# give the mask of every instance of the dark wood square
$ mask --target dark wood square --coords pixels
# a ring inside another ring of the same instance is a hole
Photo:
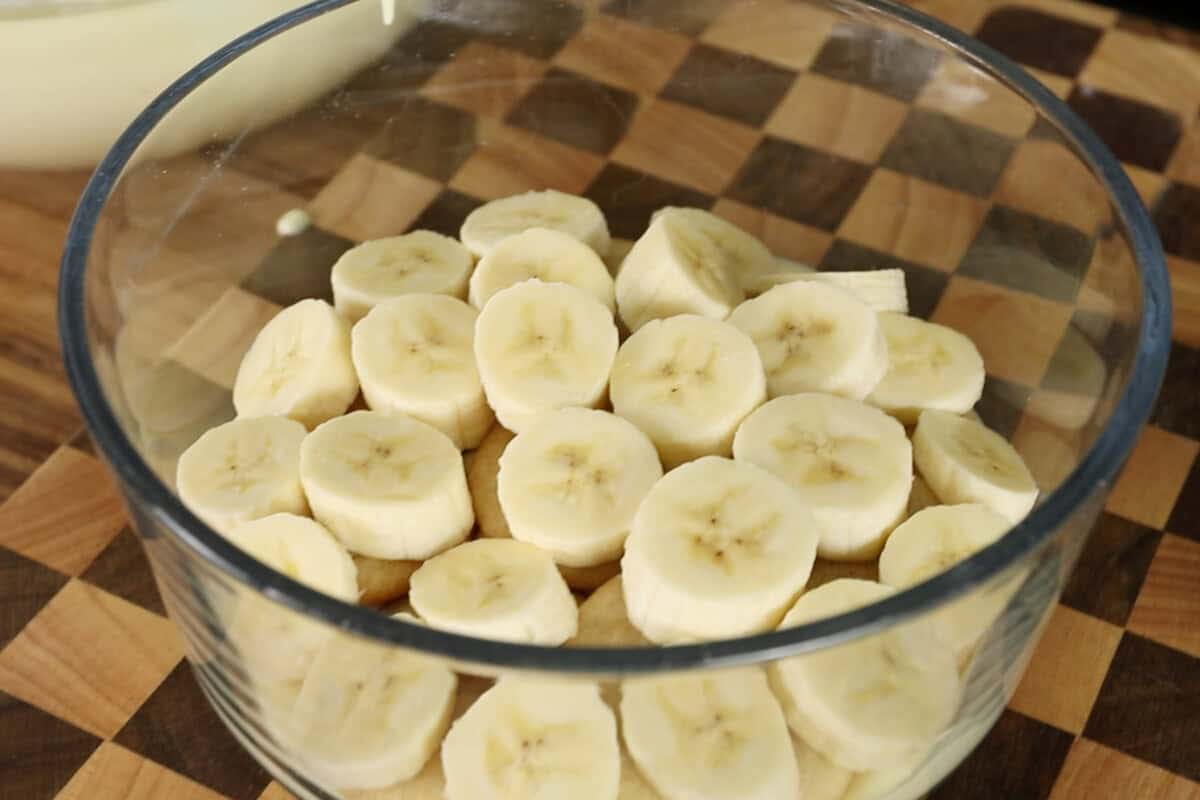
[[[715,199],[696,190],[681,186],[615,163],[608,163],[585,191],[585,196],[597,203],[604,213],[612,236],[635,240],[645,232],[652,214],[662,206],[682,206],[710,209]]]
[[[421,86],[460,49],[476,35],[462,25],[434,18],[422,20],[401,36],[394,46],[379,60],[363,70],[348,82],[346,90],[353,97],[385,99],[415,90]]]
[[[1050,299],[1069,303],[1074,300],[1091,260],[1094,242],[1090,237],[1074,228],[1027,213],[997,205],[990,210],[958,268],[958,274],[974,277]]]
[[[464,220],[471,212],[483,204],[483,200],[449,189],[442,191],[411,225],[412,230],[431,230],[457,239]]]
[[[624,135],[638,106],[638,99],[633,93],[598,82],[579,74],[553,67],[506,117],[507,122],[572,146],[602,155],[608,154]]]
[[[1103,34],[1102,29],[1026,7],[1013,6],[998,9],[989,14],[975,34],[976,38],[1023,64],[1065,77],[1074,77],[1081,71]]]
[[[242,288],[281,306],[285,307],[307,298],[317,298],[332,302],[332,290],[329,281],[330,271],[336,260],[355,243],[314,226],[295,236],[281,238],[251,275],[242,282]]]
[[[1197,458],[1191,467],[1176,500],[1165,527],[1172,533],[1200,542],[1200,458]]]
[[[726,7],[730,0],[612,0],[602,7],[603,13],[624,18],[637,23],[668,30],[690,36],[699,36]]]
[[[1193,780],[1200,780],[1200,738],[1195,735],[1196,720],[1200,718],[1200,660],[1135,634],[1125,633],[1118,648],[1084,731],[1088,738]]]
[[[99,745],[100,739],[33,706],[0,691],[0,797],[13,800],[52,800]]]
[[[985,379],[984,388],[975,410],[988,427],[1007,438],[1011,438],[1020,422],[1032,391],[1029,387],[988,375]]]
[[[727,194],[733,199],[827,231],[834,231],[842,221],[867,183],[872,171],[870,167],[820,151],[772,137],[763,139],[752,153]]]
[[[584,10],[575,5],[555,0],[521,0],[521,2],[488,3],[486,17],[474,32],[477,38],[518,51],[539,59],[547,60],[560,50],[576,33],[583,24]]]
[[[1165,168],[1181,135],[1181,123],[1176,115],[1166,110],[1090,87],[1077,85],[1066,101],[1104,141],[1120,160],[1158,173]]]
[[[991,193],[1017,144],[1007,137],[960,121],[941,113],[914,107],[880,159],[882,166],[974,195],[985,196]]]
[[[57,593],[68,582],[66,576],[39,563],[0,546],[0,587],[5,587],[4,602],[0,604],[0,649],[7,645]]]
[[[1047,800],[1073,741],[1070,734],[1011,710],[1005,710],[990,733],[976,749],[940,786],[927,796],[927,800],[1036,800]]]
[[[904,271],[911,315],[926,318],[932,313],[948,281],[948,276],[943,272],[901,259],[886,253],[840,239],[836,239],[819,264],[819,269],[833,271],[848,271],[897,268]]]
[[[662,97],[702,109],[707,112],[732,119],[755,128],[761,127],[789,90],[796,77],[794,72],[747,55],[703,44],[694,46],[661,93]]]
[[[941,59],[938,53],[898,33],[855,23],[840,23],[826,40],[810,68],[812,72],[832,78],[866,87],[906,102],[913,101],[928,81]]]
[[[389,161],[407,170],[441,182],[447,182],[475,149],[477,120],[474,115],[460,109],[442,104],[418,94],[408,94],[376,136],[363,149],[364,153],[381,160]]]
[[[1170,185],[1158,201],[1153,217],[1165,250],[1169,253],[1192,260],[1200,260],[1200,225],[1196,225],[1200,217],[1200,188],[1181,183],[1175,183]]]
[[[1077,564],[1064,589],[1062,602],[1071,607],[1119,626],[1124,626],[1128,620],[1162,535],[1159,531],[1108,513],[1102,513],[1091,533]]]
[[[1155,424],[1168,430],[1193,439],[1200,439],[1200,350],[1176,342],[1172,345],[1166,372],[1152,420]]]
[[[85,581],[150,611],[166,616],[165,610],[140,540],[131,528],[126,526],[105,548],[80,577]]]

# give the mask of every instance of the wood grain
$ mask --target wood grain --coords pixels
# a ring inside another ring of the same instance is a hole
[[[1167,533],[1162,538],[1130,617],[1128,625],[1130,630],[1200,658],[1200,543]]]
[[[1105,507],[1112,512],[1154,528],[1161,528],[1165,525],[1200,449],[1200,443],[1150,424],[1145,428],[1114,485]]]
[[[139,756],[112,742],[104,742],[56,797],[56,800],[164,800],[224,800],[221,795],[157,764]]]
[[[1150,798],[1154,800],[1197,800],[1200,796],[1200,785],[1162,769],[1081,737],[1073,744],[1051,795],[1051,800],[1095,800],[1099,798]]]

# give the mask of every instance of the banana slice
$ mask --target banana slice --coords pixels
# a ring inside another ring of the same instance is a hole
[[[468,297],[471,304],[481,309],[495,293],[512,285],[534,278],[547,282],[565,283],[580,288],[608,307],[610,312],[615,310],[614,283],[608,269],[595,251],[575,238],[563,232],[544,228],[532,228],[508,237],[494,246],[483,256],[471,277]]]
[[[284,417],[251,417],[233,420],[208,430],[180,455],[176,472],[176,489],[185,505],[215,530],[225,533],[241,523],[279,512],[308,515],[308,508],[299,477],[299,451],[306,432],[300,423]]]
[[[905,516],[910,517],[922,510],[932,506],[941,505],[941,501],[932,491],[923,477],[914,472],[913,481]]]
[[[371,310],[352,330],[352,355],[365,400],[372,410],[404,413],[430,425],[447,435],[460,450],[476,447],[495,420],[487,403],[475,362],[473,344],[477,311],[466,303],[450,296],[434,294],[410,294],[384,301]]]
[[[474,346],[477,365],[488,401],[502,426],[519,433],[541,413],[571,406],[595,407],[603,403],[618,342],[616,326],[606,307],[582,290],[563,283],[546,283],[533,279],[496,292],[478,316]]]
[[[843,796],[857,774],[832,762],[819,752],[805,744],[800,738],[793,735],[792,742],[799,770],[801,790],[799,796],[800,800],[844,800]]]
[[[768,630],[775,625],[806,583],[815,559],[818,527],[797,493],[776,477],[753,464],[709,456],[673,469],[652,488],[637,511],[621,563],[624,594],[630,620],[649,640],[662,643],[724,638]]]
[[[465,543],[428,560],[412,575],[409,598],[415,610],[430,625],[459,633],[501,640],[550,645],[562,644],[576,634],[578,613],[575,601],[549,555],[532,545],[508,539],[482,539]]]
[[[301,479],[315,517],[329,528],[352,552],[382,559],[425,559],[466,539],[474,521],[461,455],[452,442],[437,429],[404,415],[360,410],[324,423],[306,437],[301,447],[300,464]]]
[[[233,389],[233,403],[239,417],[268,416],[285,416],[297,420],[310,430],[326,420],[344,413],[358,393],[358,381],[351,358],[350,325],[328,304],[321,300],[305,299],[282,310],[261,329],[240,363]]]
[[[727,323],[693,314],[648,322],[621,345],[612,368],[610,397],[615,413],[633,422],[651,438],[667,470],[704,455],[730,455],[735,430],[745,417],[766,399],[766,379],[754,344],[745,334]]]
[[[738,306],[727,320],[750,336],[755,342],[766,372],[769,393],[771,397],[807,391],[825,392],[862,400],[871,392],[888,369],[887,346],[875,312],[850,292],[840,287],[809,281],[798,281],[778,286]]]
[[[748,297],[755,297],[778,285],[792,282],[817,271],[813,267],[795,260],[780,256],[775,256],[773,269],[757,275],[748,276],[742,283]]]
[[[643,776],[665,800],[777,800],[800,797],[800,775],[784,716],[761,670],[752,667],[709,672],[630,679],[622,683],[620,710],[624,742]]]
[[[359,590],[358,603],[373,607],[381,607],[397,601],[408,593],[411,575],[420,565],[421,561],[376,559],[354,554],[353,559],[357,569],[357,579]]]
[[[619,272],[626,256],[633,246],[634,242],[631,240],[620,238],[614,238],[611,242],[607,253],[603,259],[610,274],[615,278]]]
[[[340,314],[352,322],[360,320],[375,306],[388,299],[407,294],[441,294],[465,299],[474,261],[470,252],[455,239],[427,230],[416,230],[403,235],[367,241],[343,253],[331,269],[331,281],[335,307]]]
[[[588,199],[552,190],[544,190],[515,195],[491,201],[476,209],[467,216],[460,230],[460,240],[475,256],[484,257],[503,239],[531,228],[545,228],[563,232],[586,244],[602,257],[606,255],[611,240],[606,221],[599,207]]]
[[[578,800],[617,800],[620,777],[620,755],[615,718],[610,708],[602,701],[595,683],[504,677],[482,695],[450,729],[441,748],[447,800],[537,800],[555,798]]]
[[[750,415],[739,428],[733,444],[734,458],[764,467],[795,489],[820,526],[819,556],[826,559],[860,561],[876,557],[887,534],[905,515],[913,477],[912,449],[902,425],[879,410],[858,401],[830,395],[807,393],[774,398]]]
[[[1018,453],[1007,440],[978,422],[949,412],[931,409],[922,412],[912,439],[915,464],[936,496],[947,504],[982,503],[1016,524],[1027,515],[1037,500],[1038,488],[1030,471]]]
[[[904,588],[923,582],[1001,538],[1012,527],[1009,520],[985,506],[977,504],[931,506],[912,516],[893,531],[879,558],[879,576],[882,583],[898,588]],[[1006,591],[967,594],[931,616],[939,639],[961,659],[966,655],[1004,609],[1011,593]]]
[[[888,370],[866,400],[911,426],[924,408],[936,408],[961,414],[968,412],[979,401],[984,387],[985,373],[983,360],[973,342],[965,336],[950,328],[901,314],[881,313],[878,320],[888,345]]]
[[[619,314],[629,330],[635,332],[648,321],[684,314],[693,314],[723,320],[746,295],[739,283],[739,275],[747,271],[766,271],[773,263],[770,254],[757,240],[715,215],[695,209],[666,208],[657,213],[649,227],[626,256],[616,279],[616,297]]]
[[[594,566],[619,559],[637,506],[663,473],[652,441],[629,421],[605,411],[577,408],[567,408],[544,414],[510,442],[499,459],[498,499],[513,537],[537,546],[549,553],[557,563],[578,567]]]
[[[896,312],[907,315],[909,309],[904,270],[896,268],[856,271],[829,271],[819,272],[793,261],[795,268],[768,273],[757,278],[746,288],[749,296],[756,296],[775,286],[796,281],[813,281],[841,287],[849,291],[876,312]]]
[[[266,565],[311,588],[347,602],[356,602],[358,595],[356,567],[348,552],[328,530],[313,520],[290,513],[277,513],[241,524],[229,531],[227,538],[245,552]]]
[[[436,752],[450,724],[457,682],[456,675],[437,660],[409,652],[343,636],[331,639],[317,655],[302,684],[295,701],[275,727],[282,730],[284,743],[293,749],[308,774],[334,789],[377,789],[414,778]]]
[[[626,609],[621,576],[617,575],[598,588],[578,607],[578,631],[568,644],[581,647],[635,647],[646,646],[651,643],[630,623]]]
[[[856,771],[894,766],[922,751],[951,722],[960,698],[960,682],[953,653],[939,645],[929,622],[923,619],[890,628],[871,636],[774,663],[768,668],[772,682],[792,728],[806,743],[838,765]],[[875,582],[842,579],[804,593],[784,619],[781,629],[831,616],[884,599],[895,590]]]

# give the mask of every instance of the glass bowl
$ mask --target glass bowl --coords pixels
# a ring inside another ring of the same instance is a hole
[[[935,20],[884,0],[660,2],[653,0],[503,3],[489,0],[400,5],[392,49],[321,97],[270,126],[215,131],[203,144],[168,158],[152,149],[181,109],[270,42],[298,41],[312,27],[373,5],[321,0],[261,26],[201,62],[156,99],[118,140],[87,187],[70,228],[61,278],[61,333],[69,376],[96,444],[118,478],[171,617],[182,631],[199,683],[234,735],[282,783],[302,798],[440,796],[441,766],[436,751],[411,784],[363,796],[344,769],[419,734],[373,706],[305,716],[297,699],[319,653],[357,653],[325,688],[344,701],[368,690],[364,664],[418,663],[458,675],[458,713],[495,677],[598,682],[606,699],[628,677],[795,663],[921,625],[951,605],[981,603],[997,611],[960,666],[961,693],[952,722],[899,759],[853,775],[820,761],[796,739],[806,776],[822,774],[849,797],[911,798],[926,792],[967,756],[1001,713],[1157,392],[1168,355],[1170,310],[1162,251],[1142,204],[1112,155],[1063,103],[1009,60]],[[328,267],[353,242],[423,227],[455,235],[464,215],[486,199],[547,186],[588,196],[601,205],[616,240],[636,238],[656,208],[669,204],[708,207],[761,238],[776,254],[834,270],[896,266],[906,271],[913,313],[957,328],[975,341],[990,372],[977,413],[1024,455],[1042,490],[1035,510],[1000,541],[917,586],[839,616],[738,639],[654,648],[542,647],[455,635],[323,596],[251,559],[203,524],[172,493],[175,460],[200,433],[234,415],[229,392],[239,359],[259,329],[280,307],[305,297],[329,297]],[[277,235],[276,220],[293,208],[306,208],[314,225],[295,235]],[[364,744],[352,713],[365,714],[390,735]],[[268,91],[288,70],[255,73]],[[644,784],[622,786],[622,797],[649,797]],[[624,756],[623,781],[636,783],[639,773]]]

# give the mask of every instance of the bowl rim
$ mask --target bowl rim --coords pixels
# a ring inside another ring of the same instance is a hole
[[[1056,126],[1103,186],[1128,237],[1141,280],[1142,316],[1131,372],[1108,423],[1072,472],[1029,516],[998,541],[935,577],[869,606],[783,630],[696,644],[623,648],[550,647],[489,640],[438,630],[328,597],[266,567],[237,548],[197,518],[157,476],[134,448],[104,395],[88,346],[84,276],[95,227],[115,184],[139,144],[182,99],[222,67],[272,37],[357,0],[317,0],[282,15],[237,38],[192,68],[154,99],[122,133],[90,178],[71,220],[61,264],[58,304],[60,336],[68,379],[96,445],[118,477],[130,504],[214,569],[279,604],[353,634],[455,660],[496,667],[577,673],[636,673],[757,663],[821,649],[884,629],[940,605],[988,581],[1049,540],[1087,501],[1111,482],[1128,455],[1150,413],[1164,375],[1171,342],[1171,315],[1168,278],[1162,247],[1145,206],[1113,154],[1065,103],[1007,57],[940,21],[890,0],[829,0],[832,5],[931,37],[947,50],[1016,93]]]

